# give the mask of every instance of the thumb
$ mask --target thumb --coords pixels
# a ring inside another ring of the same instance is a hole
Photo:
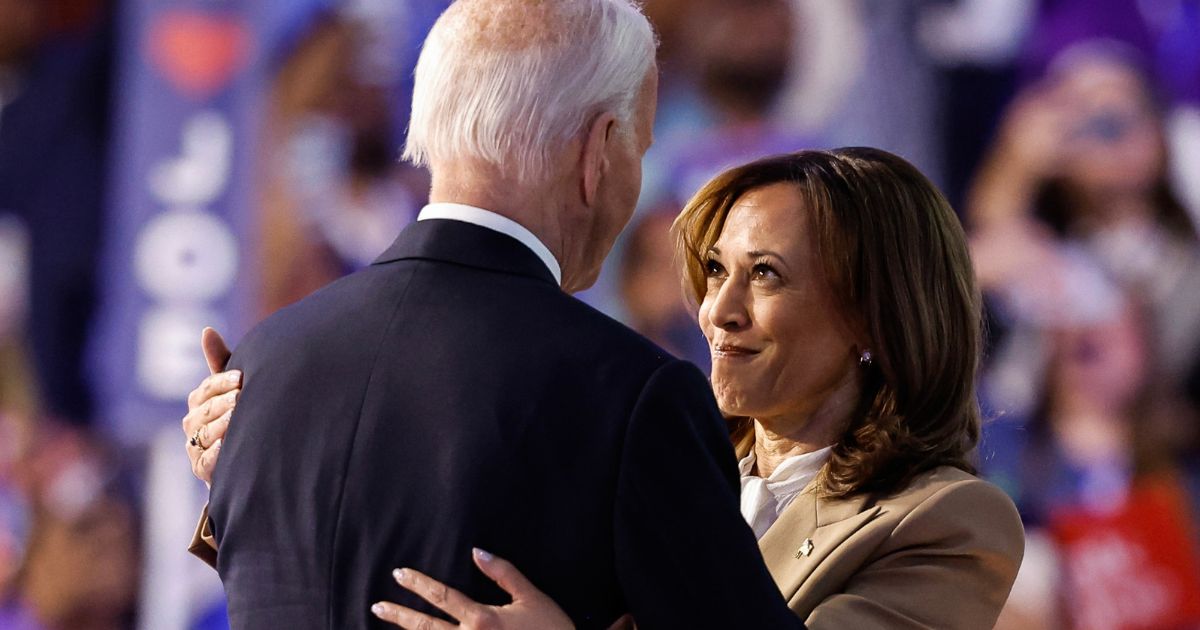
[[[484,574],[495,582],[505,591],[513,597],[514,602],[527,600],[539,597],[545,597],[514,565],[507,561],[481,549],[475,548],[472,555],[475,563]]]
[[[201,344],[205,357],[206,361],[211,373],[215,373],[223,371],[231,355],[231,353],[221,335],[214,329],[210,327],[206,327],[202,332]]]

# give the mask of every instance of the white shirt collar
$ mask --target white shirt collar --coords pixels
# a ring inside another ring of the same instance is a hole
[[[753,450],[738,462],[741,476],[741,510],[744,518],[751,527],[757,538],[761,539],[782,513],[815,478],[827,460],[832,450],[832,446],[787,458],[776,467],[769,477],[764,479],[751,473],[756,460]]]
[[[517,240],[530,249],[545,265],[561,287],[562,281],[562,274],[559,262],[541,240],[526,228],[515,221],[491,211],[464,204],[442,202],[427,204],[418,215],[417,220],[444,219],[461,221],[489,229],[506,235]]]

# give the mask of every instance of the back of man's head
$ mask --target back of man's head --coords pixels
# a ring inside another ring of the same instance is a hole
[[[637,94],[653,64],[656,44],[652,28],[633,0],[457,0],[438,20],[426,40],[416,69],[412,113],[404,158],[422,166],[471,161],[492,164],[509,179],[531,183],[547,176],[559,151],[600,112],[613,112],[619,121],[628,123],[633,119]],[[629,123],[619,126],[628,133]]]

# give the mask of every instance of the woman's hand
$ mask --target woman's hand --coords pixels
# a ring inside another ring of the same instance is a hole
[[[1007,164],[1007,171],[1025,181],[1036,183],[1058,174],[1070,152],[1070,134],[1076,123],[1079,115],[1071,101],[1053,85],[1039,85],[1028,89],[1016,97],[1001,121],[998,137],[998,148],[1003,159]]]
[[[504,606],[488,606],[476,602],[459,592],[419,572],[409,569],[398,569],[392,574],[398,583],[457,620],[458,624],[452,624],[390,602],[378,602],[370,609],[379,618],[400,627],[412,630],[437,630],[457,627],[478,630],[546,630],[573,629],[574,625],[558,605],[534,586],[509,562],[476,548],[473,552],[474,564],[513,598],[512,603]],[[617,621],[609,630],[632,627],[631,618],[627,616]]]
[[[1051,85],[1038,85],[1027,89],[1016,97],[1005,113],[999,127],[996,139],[979,168],[968,195],[968,210],[971,222],[976,229],[993,227],[1028,216],[1041,184],[1060,173],[1070,156],[1069,134],[1076,116],[1063,96]]]
[[[222,371],[231,354],[223,339],[213,328],[205,328],[202,334],[202,348],[211,373],[188,397],[189,410],[181,422],[186,438],[185,447],[195,476],[209,484],[233,410],[240,392],[242,374],[238,371]]]

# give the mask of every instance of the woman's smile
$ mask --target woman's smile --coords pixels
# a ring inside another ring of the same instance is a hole
[[[725,361],[749,361],[760,354],[761,350],[752,348],[742,343],[725,341],[713,344],[711,354],[714,361],[722,360]]]

